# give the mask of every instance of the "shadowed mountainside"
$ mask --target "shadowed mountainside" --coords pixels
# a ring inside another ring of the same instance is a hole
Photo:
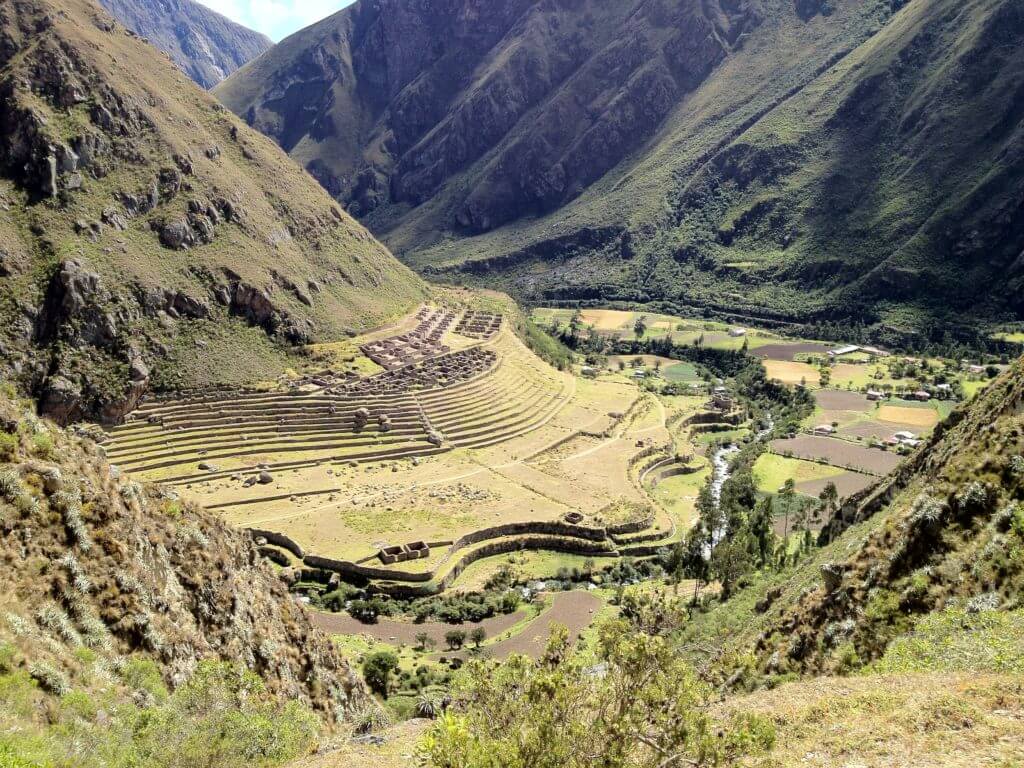
[[[1024,242],[1023,61],[1015,54],[1024,39],[1024,10],[1013,0],[750,0],[745,2],[520,0],[486,16],[477,2],[377,3],[359,3],[291,37],[217,86],[216,95],[249,123],[274,138],[408,263],[423,271],[496,285],[532,301],[646,301],[777,320],[852,318],[900,332],[925,331],[936,317],[971,322],[1020,314]]]

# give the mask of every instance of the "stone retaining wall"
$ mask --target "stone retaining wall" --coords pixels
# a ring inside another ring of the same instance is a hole
[[[543,550],[564,552],[592,557],[618,557],[618,551],[600,543],[577,539],[573,540],[548,536],[528,536],[524,537],[493,542],[465,554],[459,559],[439,582],[430,585],[394,584],[376,584],[371,586],[371,591],[393,597],[404,598],[422,597],[440,593],[449,587],[465,568],[480,559],[500,554],[524,550]]]

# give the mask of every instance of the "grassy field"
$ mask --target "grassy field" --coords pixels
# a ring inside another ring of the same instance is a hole
[[[759,491],[767,493],[776,493],[786,481],[791,479],[796,483],[826,479],[840,475],[844,472],[841,468],[765,452],[758,458],[753,467],[755,483]]]

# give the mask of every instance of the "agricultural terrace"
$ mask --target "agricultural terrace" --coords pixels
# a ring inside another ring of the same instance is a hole
[[[621,310],[535,309],[533,321],[556,333],[573,332],[584,339],[595,333],[607,338],[625,340],[670,338],[675,344],[699,344],[716,349],[738,349],[745,346],[751,355],[761,358],[768,378],[812,390],[816,404],[815,412],[801,424],[801,433],[769,443],[769,451],[758,459],[752,471],[759,492],[776,494],[787,480],[793,480],[798,494],[816,498],[830,482],[843,499],[867,488],[900,463],[901,457],[930,436],[932,430],[961,401],[974,396],[989,380],[993,368],[951,360],[909,358],[870,348],[786,337],[765,330],[727,325],[719,322]],[[692,472],[644,483],[652,499],[685,517],[710,469],[694,467]],[[641,368],[669,382],[698,383],[701,377],[693,365],[651,355],[608,356],[607,369],[631,371]],[[743,441],[750,436],[744,425],[714,424],[691,435],[693,452],[699,455],[708,444]]]
[[[322,345],[312,350],[318,368],[288,375],[261,389],[213,390],[147,400],[109,435],[108,456],[124,470],[165,484],[219,512],[232,524],[253,529],[266,553],[282,564],[340,572],[343,577],[368,578],[396,594],[424,594],[450,587],[466,567],[482,580],[487,560],[525,547],[564,553],[566,557],[608,558],[674,540],[693,521],[692,490],[654,500],[647,494],[656,475],[641,478],[638,453],[661,459],[700,452],[689,441],[688,419],[703,408],[708,397],[661,397],[645,390],[626,367],[589,378],[558,371],[536,357],[495,309],[427,305],[391,327],[335,345]],[[665,359],[664,370],[683,379],[698,381],[694,367]],[[685,481],[666,477],[666,490]]]

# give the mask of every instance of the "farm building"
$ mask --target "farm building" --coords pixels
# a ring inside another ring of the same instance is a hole
[[[846,345],[828,351],[828,356],[833,357],[838,357],[853,353],[859,350],[859,347],[855,345]]]
[[[745,328],[734,327],[729,330],[729,335],[732,337],[741,337],[745,336],[747,332]]]
[[[824,436],[830,436],[834,434],[836,430],[831,424],[822,424],[814,427],[813,432],[815,435]]]
[[[886,399],[886,396],[884,392],[877,390],[873,390],[869,389],[866,394],[867,399],[870,401],[882,401]]]
[[[919,390],[913,393],[913,398],[917,400],[923,402],[928,402],[931,398],[931,394],[928,392],[923,390]]]

